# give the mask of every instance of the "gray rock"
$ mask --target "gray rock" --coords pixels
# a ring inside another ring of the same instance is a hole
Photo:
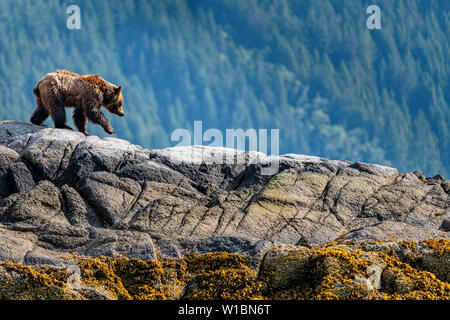
[[[9,148],[2,145],[0,145],[0,167],[2,167],[12,162],[17,161],[20,159],[20,155],[15,151],[14,150]]]
[[[121,221],[131,208],[139,195],[141,191],[140,185],[135,181],[128,178],[121,178],[111,173],[102,171],[100,172],[94,172],[86,178],[80,182],[77,188],[81,195],[85,198],[87,202],[91,204],[109,225],[113,225]]]
[[[18,194],[17,198],[12,203],[2,214],[0,218],[3,221],[12,223],[25,221],[36,226],[41,226],[45,224],[57,222],[69,223],[62,210],[61,206],[59,189],[52,183],[50,181],[44,180],[39,183],[38,185],[28,192],[25,191]]]
[[[3,227],[0,227],[0,260],[9,260],[16,263],[22,263],[26,254],[34,248],[37,241],[36,235],[30,232],[20,232],[7,229]]]
[[[33,177],[31,173],[23,162],[16,162],[8,165],[7,167],[7,171],[10,184],[9,189],[10,187],[10,193],[14,193],[25,192],[29,191],[34,188],[35,185]]]
[[[123,230],[110,230],[90,228],[92,241],[85,247],[84,251],[79,251],[81,255],[92,256],[99,256],[99,255],[115,257],[123,255],[132,258],[147,260],[156,259],[156,251],[151,238],[148,234],[140,232]]]
[[[450,230],[450,219],[444,219],[444,220],[441,225],[440,228],[442,230],[446,232],[449,232]]]
[[[426,178],[421,172],[401,173],[393,168],[357,162],[329,160],[317,157],[292,154],[277,156],[268,156],[261,153],[200,146],[147,150],[123,140],[112,138],[85,137],[79,132],[41,127],[17,122],[0,122],[0,258],[32,264],[58,264],[59,258],[71,252],[78,255],[95,256],[99,255],[114,256],[122,255],[143,259],[155,259],[158,251],[162,257],[180,257],[185,254],[224,251],[261,257],[276,243],[309,246],[339,239],[356,241],[379,240],[422,240],[432,238],[449,238],[450,182],[441,176]],[[376,289],[380,280],[379,270],[373,270],[374,277],[360,280]],[[268,166],[277,170],[267,171]]]

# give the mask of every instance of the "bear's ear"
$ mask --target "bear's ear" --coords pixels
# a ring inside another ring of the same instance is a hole
[[[114,93],[117,95],[121,92],[122,88],[121,86],[114,88]]]

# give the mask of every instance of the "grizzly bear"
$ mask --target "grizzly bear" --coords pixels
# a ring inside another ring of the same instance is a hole
[[[108,134],[114,134],[114,130],[100,108],[103,107],[108,111],[121,117],[124,117],[122,88],[106,81],[98,75],[81,75],[65,70],[56,70],[56,72],[46,74],[38,83],[33,91],[36,98],[36,108],[30,120],[34,124],[44,126],[43,121],[47,119],[49,115],[52,117],[56,128],[61,128],[72,129],[65,124],[66,120],[65,107],[74,108],[73,117],[74,123],[79,131],[88,136],[86,129],[88,119],[93,123],[101,125]]]

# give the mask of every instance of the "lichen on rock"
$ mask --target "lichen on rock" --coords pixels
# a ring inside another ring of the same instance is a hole
[[[425,299],[450,300],[450,284],[437,278],[433,273],[425,270],[418,270],[399,260],[394,251],[386,253],[377,249],[387,244],[381,243],[371,251],[355,247],[350,243],[344,244],[332,244],[310,248],[283,245],[275,246],[261,258],[254,258],[244,255],[222,252],[186,255],[182,258],[153,260],[130,259],[125,257],[72,257],[80,271],[79,284],[73,285],[69,280],[72,268],[38,267],[31,267],[9,262],[0,262],[0,297],[4,299],[137,299],[141,300],[182,299],[207,300],[216,299],[234,300],[265,299],[337,300],[379,299]],[[444,246],[448,246],[447,239]]]

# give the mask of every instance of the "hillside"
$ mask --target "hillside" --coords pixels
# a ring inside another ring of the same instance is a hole
[[[81,73],[98,73],[108,80],[124,87],[126,117],[122,119],[111,117],[117,136],[148,148],[171,147],[170,133],[177,128],[192,128],[194,120],[202,120],[204,128],[280,128],[280,153],[311,154],[326,158],[375,163],[396,167],[403,171],[424,171],[429,177],[439,173],[448,178],[450,174],[450,107],[450,40],[450,2],[421,0],[377,1],[382,10],[382,30],[369,31],[365,26],[367,2],[358,0],[350,1],[313,0],[297,1],[218,0],[122,1],[0,1],[0,119],[28,120],[34,107],[32,88],[45,73],[62,68]],[[82,29],[71,31],[66,28],[66,7],[76,2],[82,9]],[[92,128],[96,134],[104,135],[98,128]]]
[[[339,161],[295,154],[274,157],[222,148],[190,147],[149,150],[120,139],[89,137],[77,132],[8,121],[0,123],[0,298],[5,299],[118,299],[138,298],[147,299],[214,299],[284,298],[332,299],[450,299],[449,273],[450,182],[439,176],[428,178],[420,172],[401,173],[397,169],[359,162]],[[278,163],[278,170],[270,175],[263,175],[263,167]],[[226,152],[231,152],[235,161],[225,162]]]

